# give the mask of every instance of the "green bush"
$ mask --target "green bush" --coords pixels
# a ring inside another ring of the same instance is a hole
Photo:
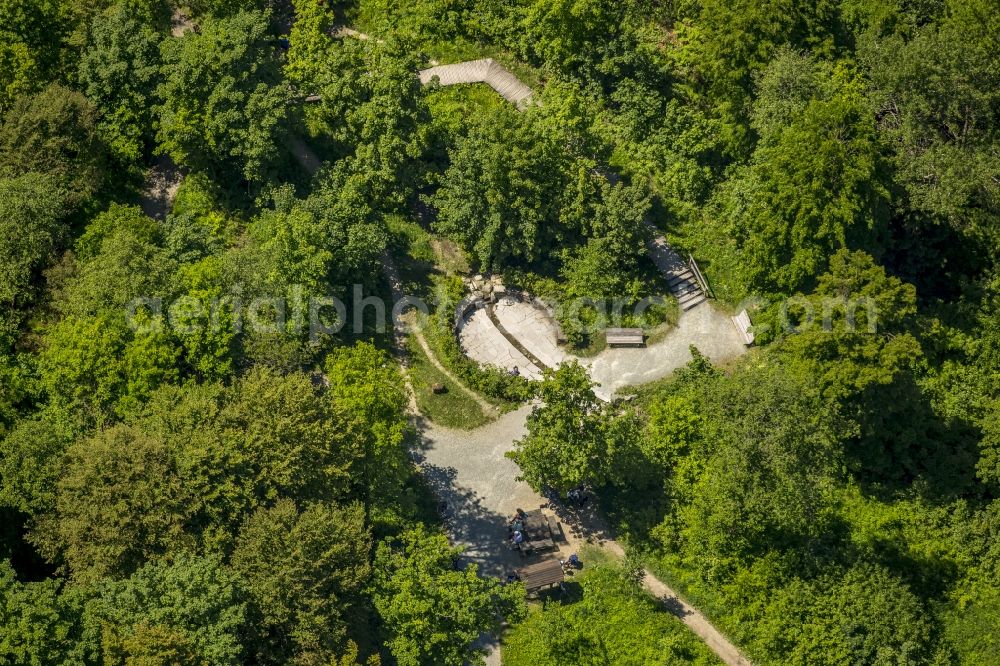
[[[678,619],[670,615],[649,596],[619,567],[601,565],[584,573],[575,594],[576,582],[567,585],[570,595],[546,602],[506,636],[502,660],[509,666],[544,666],[613,664],[620,666],[655,664],[715,664],[719,662],[704,644],[687,631]]]

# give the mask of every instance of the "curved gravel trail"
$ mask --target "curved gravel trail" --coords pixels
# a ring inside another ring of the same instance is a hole
[[[516,508],[529,509],[549,503],[517,477],[521,469],[504,455],[526,432],[526,419],[536,405],[525,405],[476,430],[456,430],[434,425],[417,414],[408,381],[413,421],[419,435],[419,445],[413,454],[438,498],[449,506],[447,527],[452,540],[464,547],[466,557],[477,563],[484,575],[503,575],[521,560],[505,546],[506,521]],[[647,571],[644,580],[645,588],[663,602],[665,609],[678,617],[729,666],[749,666],[749,660],[695,608],[686,603],[668,586]],[[574,552],[582,542],[595,543],[619,558],[624,554],[622,546],[610,538],[591,502],[591,512],[566,514],[562,506],[548,506],[552,511],[560,511],[566,540],[561,553]],[[635,351],[641,355],[606,356],[604,362],[591,364],[592,372],[614,374],[625,371],[624,383],[648,381],[642,368],[651,364],[640,360],[645,350],[608,350]],[[394,296],[401,296],[397,269],[390,254],[383,256],[383,267]],[[314,173],[319,162],[307,145],[296,146],[296,156],[306,169]],[[499,644],[495,638],[484,637],[481,642],[487,650],[487,665],[501,665]],[[663,375],[668,374],[667,365],[687,362],[672,350],[661,359]],[[711,307],[702,307],[683,314],[679,326],[698,312],[716,313]],[[418,341],[435,366],[440,364],[417,331]],[[402,351],[401,337],[395,336],[397,351]],[[635,363],[630,374],[624,364]]]

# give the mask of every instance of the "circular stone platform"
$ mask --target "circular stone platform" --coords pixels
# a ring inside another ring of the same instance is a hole
[[[506,338],[490,319],[485,307],[478,307],[467,311],[455,328],[461,348],[468,357],[484,365],[492,365],[508,371],[516,367],[521,375],[531,379],[540,379],[542,375],[541,369],[531,361]]]

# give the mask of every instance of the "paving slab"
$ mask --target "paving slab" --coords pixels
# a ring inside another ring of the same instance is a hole
[[[483,365],[492,365],[508,371],[516,367],[521,375],[531,379],[541,379],[542,371],[507,340],[491,321],[485,309],[480,308],[468,314],[459,324],[457,332],[460,346],[468,357]]]
[[[570,357],[556,342],[556,329],[548,315],[535,306],[512,297],[506,297],[499,300],[494,309],[495,315],[505,329],[516,338],[518,342],[546,366],[554,369]]]

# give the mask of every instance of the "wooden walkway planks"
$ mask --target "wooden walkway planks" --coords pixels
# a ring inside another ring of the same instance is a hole
[[[486,83],[508,101],[520,107],[527,104],[534,92],[502,65],[490,58],[482,59],[447,65],[440,65],[419,71],[420,82],[426,85],[436,77],[442,86],[461,84]]]

